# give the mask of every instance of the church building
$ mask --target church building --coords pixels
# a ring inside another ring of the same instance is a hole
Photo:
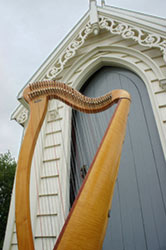
[[[123,89],[129,92],[131,96],[131,105],[127,125],[127,129],[122,152],[119,171],[115,186],[112,204],[108,218],[108,224],[102,250],[166,250],[166,19],[128,10],[106,5],[106,1],[102,0],[101,6],[97,5],[96,0],[89,0],[89,9],[76,25],[31,78],[18,94],[19,105],[12,115],[12,119],[16,120],[23,128],[23,137],[28,125],[28,121],[30,114],[28,105],[23,96],[23,91],[26,86],[35,82],[50,81],[54,80],[65,84],[79,91],[85,96],[94,97],[102,96],[115,89]],[[114,110],[114,106],[108,110],[91,116],[74,111],[70,107],[58,100],[51,99],[48,104],[48,108],[41,127],[33,155],[30,179],[30,197],[31,223],[35,250],[49,250],[53,249],[59,236],[73,202],[101,141]],[[14,184],[3,250],[14,250],[18,249],[15,219],[15,184]]]

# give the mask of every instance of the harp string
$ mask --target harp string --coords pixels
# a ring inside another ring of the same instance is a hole
[[[61,241],[61,237],[62,237],[64,230],[60,236],[60,239],[59,238],[57,244],[56,244],[54,249],[58,249],[56,248],[60,249],[58,247],[59,245],[60,240]],[[91,165],[91,171],[92,169],[93,162]],[[71,217],[71,212],[70,215]],[[65,249],[67,249],[66,247]],[[74,249],[76,249],[75,247]],[[84,184],[85,184],[85,183],[84,182]],[[79,194],[80,196],[80,193]],[[69,216],[69,218],[70,218],[70,217]],[[66,226],[66,225],[65,224],[65,226]],[[61,250],[61,247],[60,248]],[[63,247],[62,248],[63,250]],[[94,249],[95,249],[95,248],[94,247]]]
[[[71,165],[70,182],[70,203],[72,204],[76,196],[77,191],[78,187],[78,182],[80,178],[80,174],[79,173],[80,169],[78,168],[77,170],[77,165],[80,166],[81,162],[81,160],[77,155],[76,153],[78,149],[77,150],[76,140],[78,132],[78,130],[77,126],[74,112],[72,112],[72,129],[71,146]],[[78,146],[80,149],[81,152],[81,149],[80,147],[81,145],[79,141]],[[76,161],[74,161],[74,157],[76,156]]]
[[[85,114],[81,112],[75,111],[73,111],[72,122],[73,124],[72,133],[76,133],[74,137],[77,137],[72,140],[71,147],[71,152],[72,150],[71,157],[72,161],[71,162],[71,175],[72,173],[71,187],[73,184],[72,190],[76,190],[74,192],[74,199],[75,199],[80,188],[82,184],[83,180],[81,180],[80,174],[81,170],[81,166],[87,165],[86,166],[86,170],[88,171],[90,165],[100,143],[101,139],[103,136],[109,120],[112,115],[116,105],[114,107],[108,110],[94,114]],[[82,143],[85,143],[79,138],[81,138],[84,137],[87,142],[86,144],[87,152],[89,152],[88,156],[85,152],[84,153],[85,147],[83,150],[82,145]],[[82,125],[80,129],[79,125],[79,121],[80,121],[81,125]],[[79,120],[77,120],[77,116],[79,116]],[[76,147],[76,149],[75,150],[72,148]],[[103,131],[103,134],[100,132]],[[95,125],[98,124],[98,126]]]
[[[72,183],[76,183],[74,187],[73,185],[72,191],[73,189],[75,190],[74,195],[75,198],[81,185],[83,180],[81,176],[81,167],[86,166],[86,170],[88,171],[88,166],[91,164],[88,161],[87,157],[85,157],[85,151],[84,153],[85,148],[82,148],[82,144],[85,142],[82,142],[80,138],[84,137],[87,141],[86,148],[87,146],[87,152],[91,152],[90,153],[91,156],[95,155],[96,150],[98,146],[99,142],[97,144],[97,140],[99,136],[99,131],[97,130],[95,125],[98,117],[96,119],[96,114],[87,114],[88,118],[89,119],[85,119],[84,113],[80,115],[79,118],[81,121],[82,126],[79,129],[77,118],[77,112],[74,111],[73,114],[72,120],[73,124],[72,133],[75,132],[75,137],[77,138],[74,138],[71,144],[72,156],[72,162],[71,166],[72,176]],[[75,144],[75,150],[72,148],[74,148],[73,144]],[[90,137],[92,141],[88,141]],[[84,130],[81,128],[85,128]],[[75,162],[74,160],[75,157]]]
[[[72,139],[73,142],[71,144],[71,165],[75,165],[75,172],[73,168],[73,166],[70,171],[70,176],[68,172],[68,177],[70,180],[71,189],[72,189],[74,193],[73,196],[76,197],[78,191],[82,181],[81,178],[81,173],[80,162],[81,162],[80,158],[82,158],[82,155],[78,155],[77,153],[77,162],[75,163],[74,164],[73,157],[75,154],[75,147],[74,143],[74,139]],[[78,133],[78,129],[76,125],[75,116],[74,114],[72,120],[72,121],[74,129],[75,132]],[[66,150],[63,150],[64,154],[65,165],[67,166],[66,154]],[[62,140],[62,145],[63,149],[65,148],[64,143],[64,139],[62,134],[61,132]],[[79,152],[81,152],[81,144],[79,141],[78,146],[80,149],[79,148]],[[61,200],[63,203],[63,196]],[[79,137],[81,136],[77,135],[78,138],[81,138]],[[72,128],[72,132],[73,134],[73,130]],[[73,135],[72,136],[73,138]]]
[[[69,149],[67,148],[66,150],[66,145],[64,143],[65,139],[63,135],[63,127],[60,121],[61,134],[60,132],[61,142],[62,150],[63,154],[62,156],[64,164],[63,165],[63,171],[64,175],[68,177],[69,179],[70,173],[69,165],[68,160],[68,156],[69,158],[68,154],[69,154],[67,150]],[[69,205],[70,201],[69,194],[70,193],[66,194],[66,197],[62,197],[62,201],[65,201],[65,199],[67,200],[67,204],[65,208],[64,209],[64,221],[65,221],[67,214],[68,209],[69,211]],[[61,224],[59,228],[61,229],[62,225]],[[64,103],[64,107],[65,109],[65,105]]]
[[[54,225],[54,218],[57,211],[55,211],[51,208],[57,208],[58,202],[55,196],[55,199],[53,199],[55,194],[57,190],[55,190],[54,185],[55,185],[52,180],[52,177],[55,176],[55,170],[53,170],[52,166],[52,162],[50,162],[50,166],[44,161],[42,165],[43,167],[41,175],[42,188],[42,190],[40,186],[40,191],[44,196],[45,197],[41,198],[42,200],[39,205],[39,209],[41,206],[41,214],[44,215],[38,218],[42,221],[42,225],[44,229],[44,233],[45,234],[41,233],[41,237],[44,236],[48,237],[55,236],[58,231],[57,227],[58,228],[59,221],[58,219],[56,225]],[[50,238],[46,239],[42,237],[43,246],[44,244],[44,249],[52,249],[54,243],[52,239]],[[55,146],[55,150],[51,150],[47,157],[51,160],[57,157],[58,153],[56,152],[56,148]],[[47,129],[53,132],[55,130],[53,126],[54,122],[50,122],[52,123],[49,123],[49,128],[46,126]],[[54,140],[49,137],[49,141],[48,144],[51,145],[55,145]],[[45,136],[39,137],[39,140],[41,140],[40,144],[42,145],[43,141],[41,139],[46,137],[48,131],[46,131]],[[48,114],[49,112],[50,103],[48,106]],[[45,160],[46,155],[42,154],[44,156],[43,160]],[[46,122],[48,121],[49,117],[46,117]],[[57,169],[57,166],[55,162],[55,169]],[[44,146],[41,147],[44,148]]]
[[[46,216],[43,218],[46,224],[47,224],[47,228],[46,235],[51,237],[52,236],[54,235],[54,231],[55,225],[53,225],[53,214],[55,213],[52,208],[56,206],[55,205],[52,198],[55,193],[55,191],[53,192],[54,189],[52,181],[53,175],[51,168],[51,166],[49,166],[46,162],[46,166],[44,167],[45,171],[45,177],[46,175],[45,184],[46,191],[45,191],[48,196],[46,196],[47,205],[46,208]],[[52,247],[53,242],[50,242],[53,240],[49,239],[46,239],[45,241],[46,247],[47,249],[49,245],[50,250]],[[54,156],[52,152],[48,155],[48,159],[53,160],[54,158]],[[47,113],[49,114],[50,104],[49,102],[48,106],[48,110]],[[47,123],[49,120],[49,116],[47,118]],[[52,121],[51,123],[51,127],[52,127]],[[51,131],[53,131],[52,128],[51,129]],[[50,164],[52,163],[50,160]],[[46,128],[48,129],[47,126]],[[47,168],[47,172],[46,170]]]
[[[38,213],[43,215],[44,216],[39,216],[40,225],[40,229],[42,245],[42,249],[52,249],[54,244],[53,240],[51,239],[44,239],[43,235],[44,236],[54,236],[55,234],[55,227],[58,233],[57,225],[52,224],[54,223],[53,217],[55,216],[47,216],[54,213],[55,215],[56,211],[52,211],[51,207],[52,208],[56,208],[58,207],[58,203],[57,199],[53,200],[51,195],[55,193],[53,192],[54,188],[54,185],[52,180],[50,184],[49,178],[44,178],[43,181],[44,181],[43,186],[43,191],[39,185],[38,178],[39,173],[38,173],[37,169],[39,169],[41,165],[41,160],[39,156],[42,152],[37,152],[33,155],[35,155],[34,160],[35,173],[36,183],[37,195],[37,199]],[[44,177],[49,177],[53,175],[53,173],[50,166],[46,165],[46,167],[44,162],[43,164],[43,168],[41,171],[41,177],[46,176]],[[44,145],[43,139],[45,138],[44,135],[44,131],[45,130],[41,129],[42,135],[38,137],[39,145],[40,143],[42,150],[44,147],[43,143]],[[57,157],[59,155],[58,154],[55,147],[55,151],[51,151],[51,154],[48,155],[49,159],[53,159]],[[53,123],[51,121],[51,131],[55,130]],[[45,194],[44,198],[40,198],[41,200],[39,203],[39,197],[40,193],[41,195]],[[51,146],[51,141],[49,138],[49,143]],[[54,167],[57,168],[57,162]],[[51,194],[50,196],[46,196],[46,194]],[[44,152],[41,154],[44,155]],[[59,220],[58,219],[58,224],[59,224]],[[58,227],[59,228],[60,228],[60,224]],[[47,116],[46,121],[48,118]],[[42,159],[44,160],[43,156]]]
[[[80,133],[81,133],[80,131],[77,123],[76,120],[75,111],[74,114],[74,125],[73,130],[76,130],[75,147],[75,155],[73,157],[73,161],[75,156],[76,158],[75,167],[76,181],[76,185],[77,183],[76,187],[75,198],[76,196],[76,195],[81,183],[80,184],[81,180],[81,167],[83,163],[83,151],[81,139]],[[80,152],[80,156],[78,153],[76,152]]]
[[[42,148],[42,152],[40,152],[42,156],[42,166],[41,177],[42,177],[41,181],[40,185],[43,184],[40,188],[41,195],[45,195],[42,197],[41,198],[41,209],[42,207],[41,215],[42,225],[44,229],[44,232],[42,236],[50,235],[52,233],[50,232],[53,228],[53,225],[51,220],[48,218],[47,214],[51,213],[51,209],[52,203],[46,195],[47,194],[49,193],[49,185],[47,177],[48,176],[50,172],[49,169],[47,171],[46,169],[47,163],[43,162],[45,161],[45,154],[44,149],[46,137],[46,130],[44,133],[44,130],[45,128],[41,130],[42,134],[42,136],[40,137]],[[44,249],[49,248],[51,248],[51,244],[49,240],[45,240],[45,238],[43,237],[42,240],[44,247]],[[48,120],[48,115],[46,115],[45,124]],[[47,112],[48,110],[49,105],[48,103]],[[44,125],[43,123],[43,126],[46,127],[46,124]]]
[[[74,145],[75,143],[75,149],[72,157],[73,161],[73,164],[74,168],[72,167],[70,168],[74,170],[73,177],[73,183],[76,183],[75,187],[72,188],[75,189],[74,197],[76,197],[77,194],[80,187],[82,183],[83,179],[81,175],[81,171],[84,165],[86,165],[86,160],[84,156],[84,149],[82,145],[83,143],[81,139],[81,138],[83,135],[83,131],[80,130],[78,125],[77,123],[76,116],[77,118],[76,112],[73,112],[73,129],[71,130],[75,131],[75,136],[74,141],[75,139]],[[89,132],[90,134],[89,127],[89,119],[86,120],[85,121],[83,116],[81,116],[81,125],[82,123],[84,127],[86,127],[85,133],[87,138],[89,138]],[[89,148],[87,149],[91,151],[91,148]],[[73,141],[72,144],[73,146]],[[74,160],[75,157],[75,162]],[[85,123],[86,121],[86,125]]]
[[[35,172],[40,176],[40,180],[39,182],[39,177],[37,178],[38,180],[36,183],[38,191],[37,196],[38,201],[37,204],[37,212],[36,216],[39,217],[39,224],[40,224],[39,228],[40,229],[36,228],[36,233],[39,238],[41,238],[42,245],[42,249],[51,248],[50,242],[49,241],[45,241],[44,237],[49,234],[50,234],[50,228],[48,225],[48,223],[45,218],[47,217],[47,213],[50,213],[50,207],[53,205],[49,203],[51,202],[47,196],[44,195],[48,193],[48,183],[47,178],[42,178],[46,176],[47,176],[46,171],[46,169],[44,165],[44,150],[45,136],[46,136],[44,132],[43,126],[45,126],[43,122],[43,125],[40,131],[40,135],[38,138],[38,142],[40,146],[40,149],[38,149],[38,152],[34,153],[34,157],[35,156],[37,155],[36,160],[35,169],[37,165],[38,172],[37,169]],[[42,188],[41,186],[41,182],[44,181],[43,186]],[[53,228],[52,222],[50,221],[51,228]],[[46,209],[48,206],[48,211],[46,211]],[[40,172],[39,174],[39,170],[40,168]],[[42,157],[39,156],[42,155]],[[47,121],[47,116],[46,119]]]
[[[74,110],[73,115],[73,131],[75,131],[75,154],[73,156],[73,161],[75,156],[76,158],[76,160],[74,164],[75,166],[75,173],[76,177],[72,176],[76,179],[76,185],[77,183],[75,190],[75,195],[74,193],[75,198],[78,191],[82,181],[81,178],[81,166],[83,165],[83,151],[82,147],[81,136],[80,137],[81,132],[78,126],[76,118],[76,113]],[[82,153],[82,154],[79,155],[78,152]],[[82,122],[83,124],[83,119]]]
[[[56,172],[58,177],[56,178],[57,182],[58,182],[56,187],[57,189],[57,200],[55,197],[55,206],[52,206],[58,210],[53,213],[57,213],[58,228],[56,228],[56,236],[58,232],[61,225],[59,220],[61,220],[65,221],[65,215],[64,200],[62,188],[61,177],[61,172],[59,170],[59,166],[58,161],[60,160],[56,160],[55,162],[55,166]],[[52,159],[59,159],[60,157],[60,153],[57,146],[56,146],[52,152]],[[53,142],[55,145],[57,144],[56,137],[58,137],[55,132],[53,139],[54,138]],[[52,132],[55,131],[54,123],[51,123],[51,130]],[[61,131],[62,129],[61,121],[58,121],[58,128],[59,126]],[[66,155],[65,150],[63,150],[64,154],[64,159],[66,159]],[[64,148],[63,142],[63,138],[62,141],[62,147]],[[61,210],[59,210],[59,205],[61,208]],[[60,200],[60,202],[57,201]],[[58,191],[59,189],[59,193]]]
[[[61,156],[64,163],[63,168],[63,174],[58,170],[59,166],[58,166],[57,162],[55,163],[56,167],[59,177],[58,178],[59,182],[60,197],[60,201],[61,211],[59,211],[60,213],[57,219],[58,219],[58,226],[57,235],[60,228],[61,229],[63,225],[59,221],[59,220],[63,221],[61,220],[65,221],[67,215],[66,212],[66,208],[69,212],[70,205],[69,207],[69,202],[68,204],[68,208],[66,207],[64,207],[64,199],[65,201],[66,197],[63,197],[64,192],[63,194],[62,188],[63,186],[61,182],[61,175],[66,174],[68,179],[70,179],[70,175],[69,172],[70,172],[67,161],[67,153],[66,148],[64,144],[65,138],[63,137],[63,133],[62,128],[63,130],[62,121],[58,121],[59,123],[60,129],[62,132],[60,133],[62,150],[63,151],[63,155]],[[60,155],[59,154],[57,151],[56,146],[54,151],[54,153],[53,151],[54,157],[52,158],[55,158]],[[51,126],[51,131],[53,131],[56,129],[52,126],[55,124],[51,123],[52,127]],[[55,204],[55,207],[59,207],[59,203]],[[63,218],[61,218],[60,217],[61,213],[63,214]],[[56,135],[55,138],[54,144],[56,144]],[[72,176],[71,182],[73,183],[73,178]],[[69,197],[70,194],[68,192],[68,197]],[[67,198],[68,199],[70,198]]]
[[[63,219],[65,220],[65,212],[64,203],[62,189],[61,178],[59,168],[57,161],[55,163],[57,171],[58,177],[58,182],[59,192],[61,204],[62,210]],[[55,147],[54,153],[55,159],[58,157],[57,151]]]
[[[41,195],[45,195],[42,197],[41,198],[42,214],[41,216],[43,224],[44,229],[45,228],[44,232],[44,236],[51,235],[52,229],[52,222],[48,216],[51,212],[51,208],[52,204],[50,203],[52,203],[48,196],[45,194],[49,194],[49,185],[47,176],[51,175],[50,174],[49,168],[47,171],[46,168],[47,164],[45,161],[45,154],[43,155],[42,153],[43,162],[42,167],[43,165],[43,169],[41,177],[42,178],[41,181]],[[50,248],[51,246],[51,244],[49,240],[45,240],[43,237],[42,241],[44,242],[44,249],[46,248]],[[48,117],[47,116],[46,119],[46,123],[48,119]],[[46,133],[45,136],[47,136]],[[48,106],[49,108],[49,103]],[[47,109],[48,111],[48,108]]]
[[[59,230],[62,228],[62,223],[60,223],[61,220],[65,221],[66,217],[66,209],[67,209],[64,205],[64,200],[67,198],[63,196],[64,194],[63,186],[61,180],[63,175],[65,176],[65,175],[69,176],[69,172],[67,160],[67,155],[66,148],[64,144],[65,137],[64,139],[63,134],[63,127],[61,123],[61,121],[57,121],[59,122],[58,129],[60,126],[60,131],[62,131],[60,134],[61,148],[62,146],[63,155],[61,155],[61,159],[63,162],[63,173],[60,170],[59,172],[59,167],[57,162],[56,161],[55,166],[57,170],[58,176],[59,174],[58,180],[59,194],[60,192],[59,198],[60,196],[60,202],[59,204],[57,200],[57,203],[55,204],[56,208],[58,208],[60,203],[61,210],[59,211],[58,209],[58,217],[57,215],[58,226],[56,231],[58,235]],[[59,153],[57,148],[55,147],[53,154],[54,158],[59,157]],[[54,131],[54,128],[52,123],[51,131]],[[56,139],[56,135],[55,137],[54,142],[55,145],[57,143]],[[61,215],[62,213],[62,217]],[[68,195],[69,197],[69,194]]]
[[[54,216],[53,214],[56,214],[57,211],[54,211],[55,208],[57,208],[56,203],[56,197],[54,202],[53,201],[52,197],[54,197],[55,196],[50,196],[53,195],[58,191],[55,188],[55,184],[53,184],[53,179],[55,175],[56,172],[57,174],[57,170],[56,161],[54,168],[56,169],[54,173],[51,167],[53,159],[56,159],[57,156],[55,154],[56,150],[56,146],[55,148],[55,151],[51,151],[50,155],[49,156],[50,160],[52,160],[49,165],[47,165],[48,170],[48,174],[49,178],[47,180],[47,184],[51,186],[49,189],[48,194],[50,194],[50,195],[48,198],[52,204],[50,208],[50,215],[48,219],[49,219],[51,226],[51,232],[50,236],[52,236],[54,235],[54,231],[52,227]],[[50,132],[53,133],[54,131],[53,127],[54,121],[50,121]],[[48,113],[49,115],[51,105],[49,101]],[[52,139],[52,144],[54,144],[54,146],[56,142]],[[50,238],[49,240],[48,240],[52,247],[51,240]],[[54,139],[54,134],[52,134],[52,135]],[[50,135],[48,135],[49,137],[50,139]],[[51,142],[48,143],[51,144]],[[48,118],[49,120],[49,117]],[[55,202],[55,205],[54,203]],[[54,227],[55,229],[55,226]]]
[[[38,174],[38,170],[37,170],[40,165],[39,164],[39,159],[38,157],[34,157],[33,161],[34,167],[35,183],[36,188],[37,204],[37,213],[40,213],[41,209],[40,203],[39,200],[39,183],[38,179],[39,181],[38,177],[39,178]],[[42,222],[40,217],[39,216],[40,229],[41,235],[43,235],[42,226]],[[44,249],[43,240],[42,241],[42,249]],[[37,156],[37,155],[36,151],[34,155]],[[37,152],[37,147],[36,150]]]
[[[70,183],[70,196],[71,204],[72,204],[82,183],[81,170],[81,165],[82,167],[85,160],[83,158],[83,151],[82,147],[81,136],[80,137],[81,132],[78,127],[78,125],[76,119],[76,113],[74,110],[72,113],[72,123],[71,142],[71,164]],[[82,121],[80,122],[84,123],[84,121],[83,117],[81,117]],[[88,129],[85,131],[88,132]],[[87,126],[86,126],[87,128],[89,127]],[[77,137],[77,142],[76,140]],[[75,157],[75,162],[74,160]]]

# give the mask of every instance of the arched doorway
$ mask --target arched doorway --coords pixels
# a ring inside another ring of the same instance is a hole
[[[110,217],[106,236],[103,247],[104,250],[131,250],[135,249],[142,250],[146,249],[151,250],[166,249],[166,166],[155,121],[146,87],[140,78],[132,72],[126,69],[111,67],[103,67],[90,78],[84,85],[81,90],[82,94],[93,97],[100,96],[111,90],[122,88],[128,91],[132,97],[132,101],[125,141],[123,149],[118,178],[115,189]],[[74,112],[73,117],[73,128],[72,133],[74,144],[71,148],[72,153],[71,162],[72,173],[71,182],[71,201],[73,196],[74,191],[77,190],[81,182],[80,172],[84,171],[90,164],[97,149],[97,146],[101,140],[110,118],[113,112],[112,108],[98,115],[87,115]]]

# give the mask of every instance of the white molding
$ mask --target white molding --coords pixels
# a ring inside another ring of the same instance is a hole
[[[39,68],[25,84],[21,90],[19,92],[17,96],[17,98],[21,103],[22,94],[25,87],[30,83],[35,81],[39,81],[44,79],[45,75],[50,67],[51,67],[56,63],[58,59],[63,53],[66,49],[69,44],[76,38],[80,30],[85,29],[85,27],[89,22],[89,12],[88,10],[85,14],[79,21],[64,38],[61,42],[52,52]],[[23,104],[24,106],[24,103]]]
[[[25,127],[26,123],[27,123],[29,116],[29,111],[26,106],[25,108],[23,105],[24,104],[20,104],[12,115],[11,118],[13,120],[17,120],[15,121],[21,125],[21,126]]]
[[[120,8],[112,6],[105,5],[104,8],[98,7],[98,10],[101,15],[113,18],[113,19],[117,19],[122,22],[126,22],[131,24],[140,28],[148,29],[150,31],[154,33],[157,33],[163,36],[164,32],[166,36],[166,18],[159,17],[147,14]]]
[[[89,11],[90,19],[90,23],[91,23],[94,35],[98,35],[99,33],[99,27],[98,23],[99,21],[97,7],[96,0],[90,0],[90,13]]]
[[[133,26],[126,23],[120,22],[111,18],[107,18],[102,16],[99,16],[99,25],[100,29],[104,29],[109,31],[112,34],[114,34],[122,36],[122,38],[127,39],[131,39],[137,42],[142,46],[152,48],[156,48],[160,49],[163,54],[163,58],[166,63],[166,38],[157,34],[148,32],[148,31]],[[53,65],[49,69],[45,76],[44,75],[44,80],[48,80],[55,79],[61,73],[69,59],[73,58],[76,54],[77,50],[83,46],[87,37],[91,34],[93,30],[92,26],[89,21],[89,23],[79,32],[79,34],[67,47],[67,48],[60,56]]]
[[[112,66],[118,66],[129,69],[134,72],[142,79],[146,86],[148,92],[152,107],[158,130],[162,146],[165,158],[166,158],[166,134],[164,130],[163,122],[162,118],[155,95],[154,91],[152,89],[151,81],[147,72],[142,69],[138,64],[125,58],[119,56],[115,53],[110,53],[110,51],[117,52],[123,52],[125,56],[125,54],[131,55],[136,59],[141,59],[152,71],[158,84],[164,79],[164,77],[158,65],[155,64],[151,58],[145,55],[138,51],[135,51],[134,49],[117,46],[115,46],[108,48],[106,45],[106,48],[102,47],[98,47],[90,52],[86,54],[72,65],[72,72],[70,68],[66,73],[64,77],[65,82],[72,82],[72,86],[78,90],[79,90],[89,77],[99,69],[103,66],[107,65]],[[135,57],[134,55],[135,52]]]
[[[22,109],[18,116],[17,115],[16,120],[19,124],[24,125],[27,121],[29,117],[29,112],[26,108],[22,107]]]
[[[85,41],[88,37],[94,30],[97,26],[93,26],[89,20],[90,16],[90,9],[76,26],[72,30],[66,38],[62,42],[53,52],[34,75],[32,77],[27,84],[31,82],[43,80],[49,80],[57,78],[64,68],[67,62],[76,55],[77,50],[84,45]],[[164,60],[166,61],[166,38],[162,35],[166,32],[160,30],[161,35],[157,33],[146,30],[146,25],[139,27],[140,21],[138,18],[137,21],[133,22],[135,26],[127,24],[132,22],[131,17],[126,15],[126,19],[119,18],[119,14],[111,15],[111,11],[104,8],[97,7],[98,12],[100,15],[100,27],[103,20],[111,20],[116,23],[116,24],[121,31],[117,30],[116,34],[120,34],[122,36],[126,39],[132,39],[136,41],[143,46],[159,48],[162,51]],[[102,23],[101,29],[106,29],[110,31],[109,27],[106,24],[104,28]],[[122,27],[127,27],[128,31],[122,33]],[[22,98],[22,89],[18,95],[18,98]],[[141,34],[147,35],[145,39],[140,38]],[[133,32],[139,33],[139,36],[133,34]],[[162,18],[158,18],[152,17],[157,20]],[[151,23],[152,31],[154,26]],[[108,15],[110,17],[104,17],[104,15]],[[147,16],[142,14],[141,16]],[[113,30],[113,31],[115,35],[115,30]],[[100,14],[100,9],[102,11]],[[126,20],[126,22],[122,21]]]
[[[90,22],[92,25],[96,23],[98,23],[98,14],[97,9],[96,0],[90,0]]]
[[[108,30],[111,34],[115,34],[119,35],[124,39],[132,39],[142,46],[145,46],[151,48],[156,48],[160,49],[163,53],[164,59],[166,54],[166,40],[162,37],[156,34],[146,33],[148,32],[127,24],[116,21],[110,18],[102,17],[100,15],[100,19],[99,23],[100,29]],[[49,70],[43,79],[46,80],[55,79],[63,70],[68,60],[74,57],[78,49],[83,46],[87,38],[92,32],[92,27],[89,21],[84,28],[80,31],[78,36],[70,43],[66,49],[54,63],[52,67],[50,66]],[[140,52],[130,48],[116,47],[121,51],[125,52],[130,55],[136,56],[145,62],[149,64],[159,80],[160,85],[164,77],[159,68],[152,59]],[[19,115],[16,119],[21,125],[26,121],[25,117],[27,117],[28,112],[24,109]],[[71,72],[76,71],[76,68],[72,64],[72,70],[67,73],[71,76]],[[81,61],[82,63],[82,58],[79,58],[79,62],[76,60],[75,64],[77,64],[77,68]],[[99,57],[100,64],[103,64],[103,57]],[[108,50],[111,48],[115,50],[117,48],[110,46],[106,48]],[[93,51],[92,51],[87,55],[92,56]],[[115,58],[114,64],[117,64],[117,59]],[[123,64],[127,67],[128,63]],[[89,59],[85,56],[88,61]],[[144,77],[142,73],[142,78]]]
[[[137,42],[142,46],[152,48],[158,48],[163,54],[163,58],[166,63],[166,41],[165,37],[159,36],[161,35],[151,33],[137,27],[124,23],[118,21],[111,18],[100,16],[99,21],[99,26],[101,30],[104,29],[108,31],[112,34],[120,35],[123,39],[131,39]],[[90,22],[88,22],[84,28],[82,28],[78,35],[72,40],[64,51],[63,51],[52,65],[50,65],[49,69],[46,73],[42,78],[41,80],[47,80],[56,79],[58,76],[63,70],[68,61],[76,55],[77,50],[83,46],[85,42],[88,37],[94,30],[94,28]],[[22,125],[26,121],[25,116],[26,118],[28,114],[26,110],[26,109],[15,119]]]
[[[46,79],[53,79],[57,77],[63,69],[68,60],[72,58],[75,54],[78,48],[79,48],[85,43],[85,39],[81,45],[76,48],[75,46],[74,50],[70,48],[70,44],[78,42],[76,37],[79,37],[79,32],[85,30],[89,22],[90,24],[90,9],[81,19],[78,23],[65,38],[59,45],[51,54],[47,59],[27,83],[27,84],[31,82],[38,81]],[[109,7],[109,9],[107,5],[104,5],[104,8],[97,6],[97,11],[99,16],[105,16],[110,17],[120,23],[126,23],[131,24],[143,31],[149,32],[150,29],[152,35],[153,34],[160,36],[166,35],[166,19],[135,12],[114,7]],[[22,91],[24,88],[18,93],[18,99],[22,97]],[[89,27],[91,30],[88,35],[94,31],[92,25]],[[68,58],[63,59],[63,55]],[[150,37],[149,39],[151,40],[154,38]],[[155,28],[156,24],[158,26]],[[162,45],[165,46],[165,44]]]
[[[84,74],[81,67],[87,63],[88,62],[90,63],[89,67],[87,67],[88,70],[91,69],[91,65],[95,59],[96,58],[101,58],[101,62],[104,53],[106,57],[114,57],[113,53],[122,53],[125,55],[131,56],[137,59],[142,61],[146,64],[147,64],[149,68],[151,68],[155,75],[156,75],[157,79],[161,80],[165,78],[165,77],[162,72],[158,65],[149,57],[146,55],[135,49],[126,47],[120,45],[102,46],[95,46],[94,44],[94,49],[83,55],[72,64],[72,69],[69,70],[66,74],[65,82],[70,82],[73,74],[75,73],[73,72],[77,72],[81,71],[80,75]],[[87,79],[86,77],[86,80],[84,79],[85,82]]]
[[[91,32],[92,34],[92,26],[89,21],[86,25],[79,33],[76,37],[76,38],[72,40],[72,41],[67,47],[60,55],[56,61],[53,65],[49,67],[49,69],[44,77],[43,81],[44,80],[48,80],[56,78],[59,73],[64,69],[64,67],[68,61],[70,59],[75,56],[77,50],[84,44],[86,39]]]
[[[158,34],[147,32],[146,30],[130,25],[126,23],[117,21],[111,18],[107,18],[102,16],[100,16],[99,25],[100,28],[103,29],[109,30],[111,34],[115,34],[120,35],[125,39],[131,39],[137,42],[142,46],[148,47],[151,48],[156,48],[160,49],[163,54],[163,58],[166,63],[166,37],[158,35]]]

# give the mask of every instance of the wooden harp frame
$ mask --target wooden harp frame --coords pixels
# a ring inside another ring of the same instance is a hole
[[[18,246],[19,250],[34,250],[34,242],[32,232],[30,210],[30,196],[29,192],[30,182],[30,175],[32,159],[37,139],[47,110],[48,100],[55,98],[62,101],[74,108],[83,112],[90,113],[96,113],[107,109],[115,103],[118,103],[116,109],[106,132],[82,186],[61,232],[54,249],[63,250],[74,250],[78,249],[93,250],[101,249],[102,247],[108,219],[108,215],[112,200],[114,188],[118,172],[118,168],[120,160],[121,151],[125,135],[126,126],[130,103],[131,101],[129,93],[123,90],[114,90],[103,96],[96,98],[85,97],[77,91],[65,84],[54,81],[38,82],[28,86],[23,92],[23,96],[30,108],[30,115],[28,124],[21,148],[17,166],[16,181],[15,211],[16,221],[16,229]]]

